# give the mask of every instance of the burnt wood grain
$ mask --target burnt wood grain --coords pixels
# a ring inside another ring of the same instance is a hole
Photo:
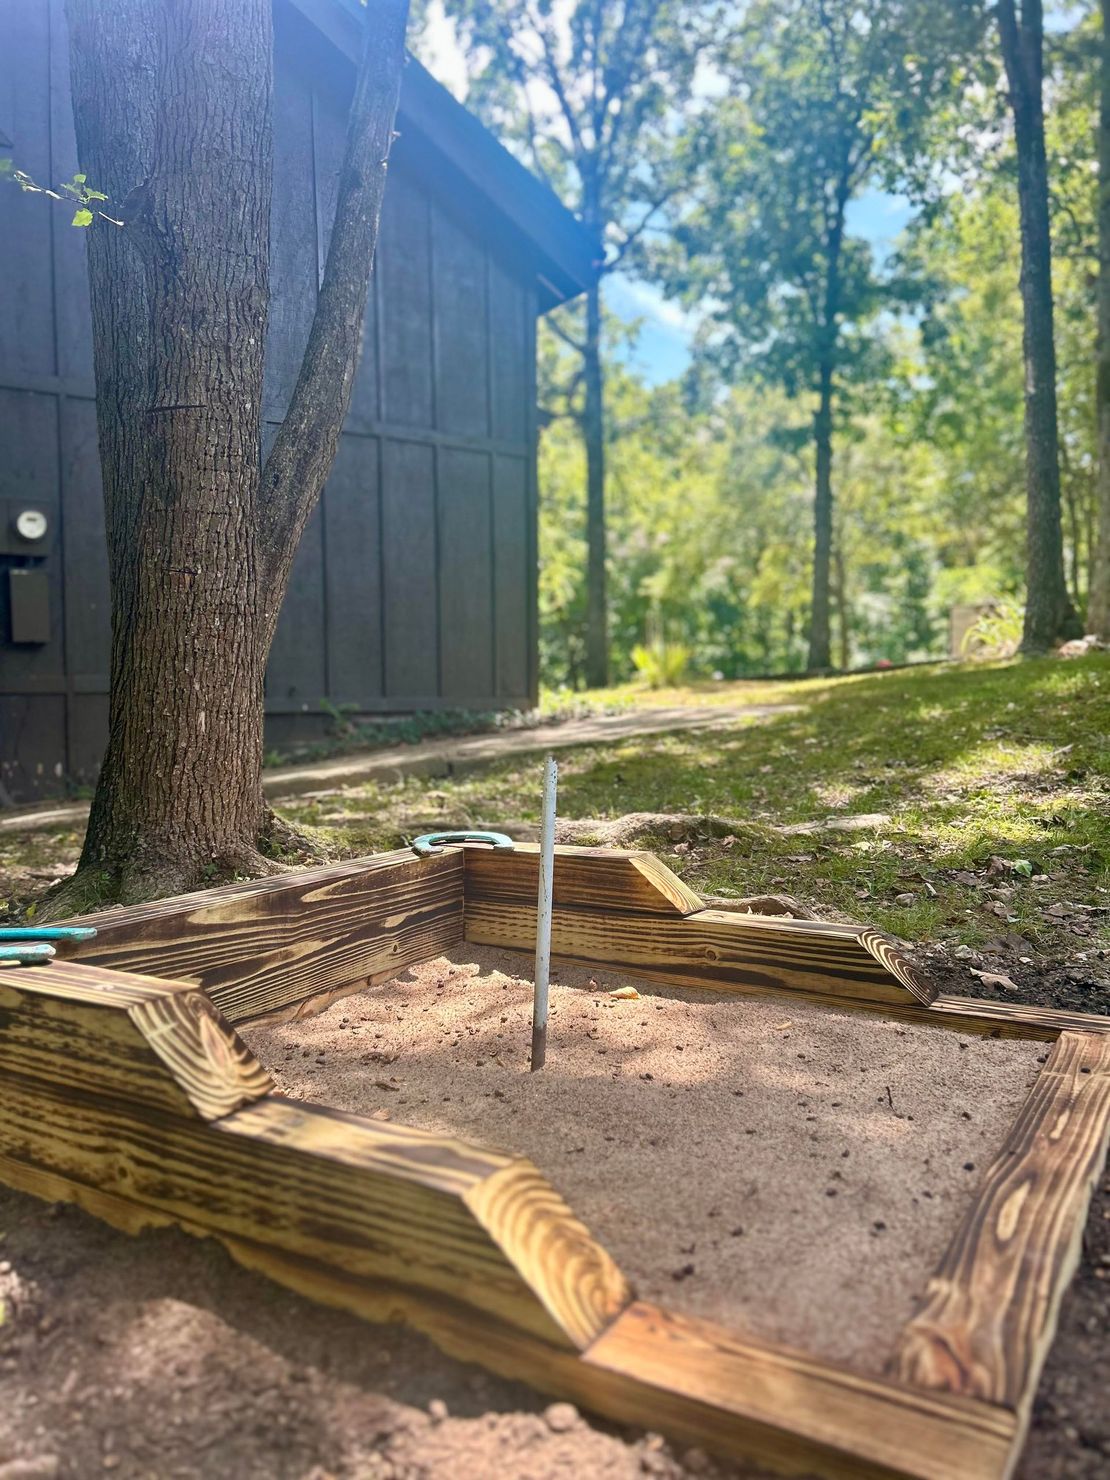
[[[150,973],[201,986],[230,1022],[296,1015],[391,977],[415,963],[443,953],[463,938],[462,860],[457,850],[421,860],[405,849],[364,860],[301,871],[81,918],[99,933],[74,953],[84,962],[124,971]]]
[[[929,1286],[924,1306],[905,1329],[893,1366],[899,1378],[917,1386],[962,1394],[1005,1406],[1025,1420],[1056,1325],[1060,1301],[1075,1269],[1092,1189],[1105,1163],[1110,1126],[1110,1036],[1064,1032],[1059,1038]]]
[[[128,974],[109,972],[72,962],[56,962],[38,969],[0,969],[0,1070],[6,1087],[22,1080],[48,1086],[53,1094],[98,1095],[137,1114],[143,1107],[189,1118],[218,1119],[267,1094],[273,1087],[270,1077],[202,992],[194,987]]]
[[[0,973],[0,1061],[6,1093],[0,1098],[0,1176],[12,1186],[43,1196],[70,1198],[128,1231],[169,1223],[227,1240],[230,1248],[266,1249],[299,1265],[298,1287],[312,1293],[312,1269],[371,1282],[403,1305],[410,1292],[418,1303],[443,1297],[555,1347],[574,1352],[588,1344],[631,1297],[613,1261],[529,1161],[449,1138],[267,1094],[268,1079],[199,990],[167,986],[84,966]],[[180,1010],[198,999],[199,1013]]]
[[[1014,1416],[985,1404],[918,1391],[894,1383],[868,1378],[792,1351],[749,1340],[709,1323],[638,1301],[629,1306],[586,1351],[584,1362],[596,1375],[607,1413],[626,1422],[652,1425],[711,1448],[779,1470],[855,1480],[859,1477],[898,1476],[926,1480],[1003,1476],[1015,1440]]]
[[[833,1005],[926,1006],[934,993],[893,941],[865,927],[707,911],[682,916],[560,906],[557,899],[553,913],[552,954],[563,960],[615,970],[666,984],[753,995],[789,993]],[[473,943],[526,951],[535,943],[535,904],[469,897],[466,906],[466,938]]]
[[[552,897],[556,907],[567,909],[585,908],[614,913],[639,913],[682,916],[703,910],[703,901],[654,855],[647,851],[556,846]],[[465,849],[465,894],[468,907],[473,905],[480,915],[484,903],[529,904],[534,910],[537,900],[540,850],[538,843],[516,843],[512,853],[496,852],[475,845]]]

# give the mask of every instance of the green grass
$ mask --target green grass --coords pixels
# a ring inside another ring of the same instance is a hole
[[[608,819],[636,811],[711,813],[737,819],[735,836],[681,849],[661,840],[658,849],[673,868],[703,893],[732,896],[772,891],[792,893],[822,913],[863,919],[915,941],[977,946],[1004,936],[1037,956],[1094,961],[1110,940],[1110,656],[920,668],[823,681],[712,685],[651,693],[621,688],[587,696],[588,707],[604,710],[636,703],[795,706],[774,715],[739,719],[726,728],[577,748],[561,753],[560,816]],[[450,781],[419,779],[355,785],[281,807],[288,819],[315,831],[339,854],[392,846],[434,826],[491,826],[538,821],[540,772],[537,759],[519,757]],[[0,890],[22,904],[47,887],[49,869],[76,857],[77,833],[9,837],[0,843]],[[878,812],[889,820],[865,831],[783,835],[784,825]]]
[[[1090,953],[1106,946],[1110,879],[1110,657],[933,667],[815,682],[764,683],[656,693],[653,702],[790,704],[796,710],[722,730],[655,737],[562,753],[559,814],[610,819],[635,810],[722,814],[742,822],[732,843],[717,841],[677,853],[660,848],[673,868],[704,893],[735,895],[772,891],[793,893],[820,910],[864,918],[907,938],[977,945],[1002,934],[1021,935],[1040,951]],[[366,785],[286,809],[292,819],[340,833],[356,849],[390,845],[426,826],[537,821],[540,776],[535,759],[517,759],[451,782],[410,779],[392,786]],[[863,813],[885,813],[890,820],[865,832],[786,836],[776,830],[784,825]]]

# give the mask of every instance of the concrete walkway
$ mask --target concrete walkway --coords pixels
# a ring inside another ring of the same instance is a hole
[[[461,775],[506,758],[577,746],[615,743],[625,739],[662,733],[733,728],[797,709],[795,705],[751,705],[734,707],[664,707],[627,709],[614,714],[590,716],[526,729],[515,729],[434,739],[300,765],[267,768],[262,776],[265,793],[272,800],[338,790],[368,781],[395,782],[409,776],[440,778]],[[87,802],[13,810],[0,816],[0,834],[81,825],[89,814]]]

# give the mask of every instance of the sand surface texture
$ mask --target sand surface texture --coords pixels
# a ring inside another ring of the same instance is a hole
[[[976,1038],[803,1004],[664,988],[563,967],[554,970],[547,1068],[529,1074],[531,963],[509,953],[462,945],[453,956],[425,963],[384,986],[341,1001],[315,1018],[245,1029],[242,1035],[288,1095],[494,1145],[530,1157],[610,1251],[643,1298],[873,1373],[879,1373],[1047,1054],[1045,1044]],[[633,984],[641,996],[613,996]]]

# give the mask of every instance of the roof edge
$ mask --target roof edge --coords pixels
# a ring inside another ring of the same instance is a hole
[[[536,260],[536,287],[541,312],[576,297],[598,279],[602,254],[601,243],[542,181],[536,178],[512,153],[410,53],[403,78],[398,116],[400,133],[414,132],[451,168],[463,176],[532,245]],[[357,62],[360,48],[361,6],[358,0],[288,0],[348,61]]]

